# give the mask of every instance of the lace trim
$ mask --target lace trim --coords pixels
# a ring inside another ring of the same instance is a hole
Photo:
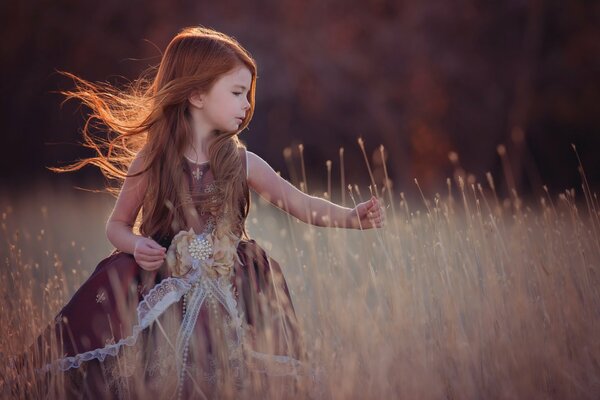
[[[41,373],[46,372],[56,367],[63,371],[67,371],[68,369],[80,367],[83,362],[95,359],[103,361],[107,355],[116,356],[119,350],[122,346],[134,346],[140,333],[159,317],[165,310],[180,299],[191,287],[191,283],[198,279],[200,270],[194,270],[187,276],[183,278],[166,278],[150,290],[137,307],[138,324],[133,326],[132,335],[122,339],[113,344],[97,349],[56,360],[36,370],[36,372]]]
[[[232,321],[231,327],[235,329],[235,340],[227,345],[231,346],[230,353],[230,362],[233,362],[232,368],[238,371],[237,376],[241,376],[244,366],[240,362],[243,357],[243,351],[242,347],[244,331],[243,332],[242,322],[233,291],[231,282],[225,277],[211,278],[207,276],[201,276],[199,282],[194,285],[194,289],[190,290],[191,296],[176,342],[177,365],[178,381],[178,398],[181,398],[181,391],[185,375],[188,347],[190,338],[192,334],[200,310],[206,299],[212,296],[215,299],[221,304]]]

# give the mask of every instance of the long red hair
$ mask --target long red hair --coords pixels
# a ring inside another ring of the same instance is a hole
[[[219,132],[209,139],[209,160],[217,189],[214,193],[202,194],[194,205],[217,215],[226,215],[221,221],[228,223],[235,235],[248,237],[244,223],[250,207],[250,199],[239,149],[245,147],[238,138],[238,133],[247,127],[254,113],[257,69],[254,59],[235,39],[224,34],[204,27],[189,27],[180,31],[169,43],[158,67],[149,69],[124,89],[118,89],[107,83],[91,83],[67,72],[59,72],[75,80],[76,88],[72,91],[61,91],[62,95],[80,100],[92,110],[83,128],[84,146],[95,149],[97,156],[80,160],[66,167],[50,169],[58,173],[77,170],[88,164],[97,165],[107,178],[123,182],[126,177],[148,174],[148,185],[143,202],[141,216],[136,222],[140,234],[165,242],[188,224],[183,208],[192,206],[191,199],[181,191],[186,184],[183,168],[185,150],[192,144],[193,135],[188,114],[188,97],[195,88],[207,93],[219,77],[241,65],[247,67],[253,76],[247,96],[250,106],[245,119],[236,132]],[[128,167],[142,149],[143,166],[140,172],[128,176]],[[92,135],[89,128],[99,126],[109,131],[106,139]],[[107,187],[108,191],[116,195],[120,186],[116,188]]]

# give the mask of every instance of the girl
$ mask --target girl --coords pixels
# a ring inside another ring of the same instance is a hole
[[[77,81],[77,90],[63,94],[81,100],[94,111],[84,129],[85,143],[100,155],[54,171],[72,171],[90,163],[99,166],[107,177],[124,179],[113,211],[106,225],[107,238],[117,249],[102,261],[31,347],[37,373],[63,371],[65,396],[122,397],[152,395],[161,398],[202,396],[212,398],[307,395],[302,390],[314,387],[315,370],[309,366],[288,288],[280,267],[248,234],[244,227],[250,204],[249,188],[283,210],[308,224],[359,229],[379,228],[384,225],[384,215],[376,196],[352,209],[303,193],[278,175],[261,157],[245,149],[237,135],[248,126],[254,112],[257,68],[249,53],[232,38],[201,26],[183,29],[168,45],[153,79],[140,78],[124,92],[107,85],[93,84],[66,73]],[[87,126],[95,118],[117,134],[106,143],[90,136]]]

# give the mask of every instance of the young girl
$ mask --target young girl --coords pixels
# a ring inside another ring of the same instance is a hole
[[[250,205],[250,188],[279,208],[309,224],[359,229],[377,228],[384,225],[384,215],[376,196],[352,209],[303,193],[278,175],[262,158],[244,148],[237,136],[248,125],[254,112],[257,68],[249,53],[232,38],[207,28],[193,27],[182,30],[169,44],[152,79],[140,78],[124,92],[107,85],[92,84],[67,73],[77,81],[77,90],[64,94],[81,100],[94,111],[84,129],[85,143],[100,155],[56,171],[72,171],[90,163],[99,166],[107,177],[124,179],[106,228],[107,238],[117,249],[101,262],[30,349],[38,372],[65,371],[64,395],[102,397],[153,396],[157,398],[194,397],[219,398],[272,395],[290,398],[313,386],[314,370],[309,366],[289,291],[280,266],[247,234],[244,226]],[[116,136],[105,143],[87,134],[91,119],[102,121]]]

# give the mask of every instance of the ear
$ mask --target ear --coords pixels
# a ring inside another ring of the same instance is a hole
[[[188,97],[188,100],[191,105],[197,108],[202,109],[203,107],[204,99],[205,95],[203,94],[198,90],[194,90]]]

